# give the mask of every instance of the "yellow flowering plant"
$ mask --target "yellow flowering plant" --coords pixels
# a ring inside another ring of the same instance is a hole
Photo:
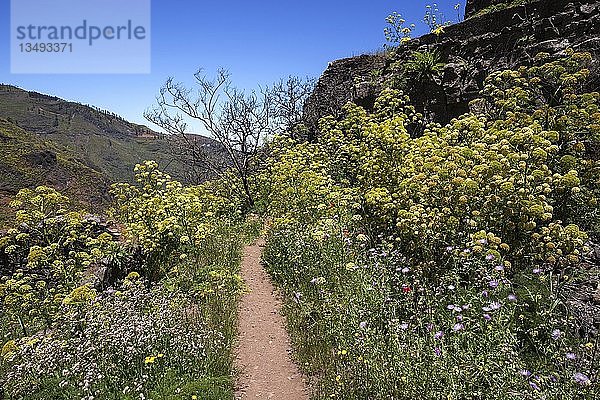
[[[271,222],[264,259],[268,270],[287,296],[285,311],[298,355],[306,373],[319,375],[316,398],[468,398],[513,399],[516,393],[523,398],[595,398],[594,367],[596,359],[584,344],[596,341],[590,321],[585,322],[568,296],[598,270],[583,263],[591,237],[598,239],[599,217],[600,162],[594,152],[599,147],[598,124],[600,95],[586,92],[589,55],[570,52],[567,58],[549,61],[540,54],[537,65],[493,73],[487,78],[480,98],[471,104],[471,112],[445,124],[425,123],[401,91],[390,88],[383,90],[371,111],[351,103],[344,106],[342,118],[323,117],[317,143],[306,143],[285,139],[276,143],[264,178],[266,211]],[[426,125],[422,134],[411,129],[418,124]]]

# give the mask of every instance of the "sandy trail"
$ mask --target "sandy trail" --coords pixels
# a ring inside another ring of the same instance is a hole
[[[281,304],[274,292],[274,288],[268,275],[260,263],[260,257],[264,242],[262,239],[245,248],[241,269],[242,276],[250,291],[242,299],[239,310],[239,343],[236,355],[236,366],[240,372],[236,392],[236,399],[309,400],[306,384],[297,367],[290,359],[291,350],[289,337],[284,327],[284,320],[280,313]]]

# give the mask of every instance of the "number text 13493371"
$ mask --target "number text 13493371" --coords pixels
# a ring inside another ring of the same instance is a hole
[[[73,47],[72,43],[35,43],[27,42],[25,43],[19,43],[19,51],[25,53],[38,52],[59,53],[68,52],[73,53]]]

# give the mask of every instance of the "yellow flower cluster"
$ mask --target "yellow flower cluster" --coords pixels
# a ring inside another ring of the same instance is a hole
[[[264,179],[269,182],[268,202],[275,229],[301,223],[315,227],[315,236],[334,233],[327,230],[326,220],[345,218],[360,232],[384,232],[407,251],[437,250],[475,232],[495,232],[488,238],[486,250],[494,256],[531,257],[542,262],[570,264],[579,260],[579,252],[587,237],[584,231],[598,226],[598,198],[600,194],[600,162],[586,153],[586,143],[600,139],[600,95],[596,93],[577,93],[587,75],[585,65],[590,56],[571,53],[571,57],[534,67],[495,73],[488,78],[480,100],[473,102],[473,112],[454,120],[446,126],[429,124],[421,136],[412,138],[407,127],[421,119],[401,91],[387,89],[382,92],[371,114],[353,103],[345,106],[343,119],[323,118],[319,143],[298,143],[282,140],[275,144],[271,163]],[[551,85],[563,103],[556,104],[556,99],[540,100],[548,90],[541,85]],[[358,202],[358,214],[350,206]]]
[[[163,353],[158,353],[155,357],[154,355],[150,356],[147,356],[144,361],[145,364],[152,364],[158,359],[160,359],[164,357],[164,355]]]

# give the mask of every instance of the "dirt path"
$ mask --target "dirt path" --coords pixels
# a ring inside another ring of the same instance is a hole
[[[284,327],[284,320],[280,313],[280,302],[274,294],[274,288],[267,274],[260,264],[260,257],[264,241],[260,240],[245,249],[241,270],[242,276],[251,291],[243,297],[239,311],[239,346],[237,350],[236,365],[241,373],[237,384],[236,399],[308,400],[306,385],[296,366],[291,360],[289,355],[291,350],[289,338]]]

